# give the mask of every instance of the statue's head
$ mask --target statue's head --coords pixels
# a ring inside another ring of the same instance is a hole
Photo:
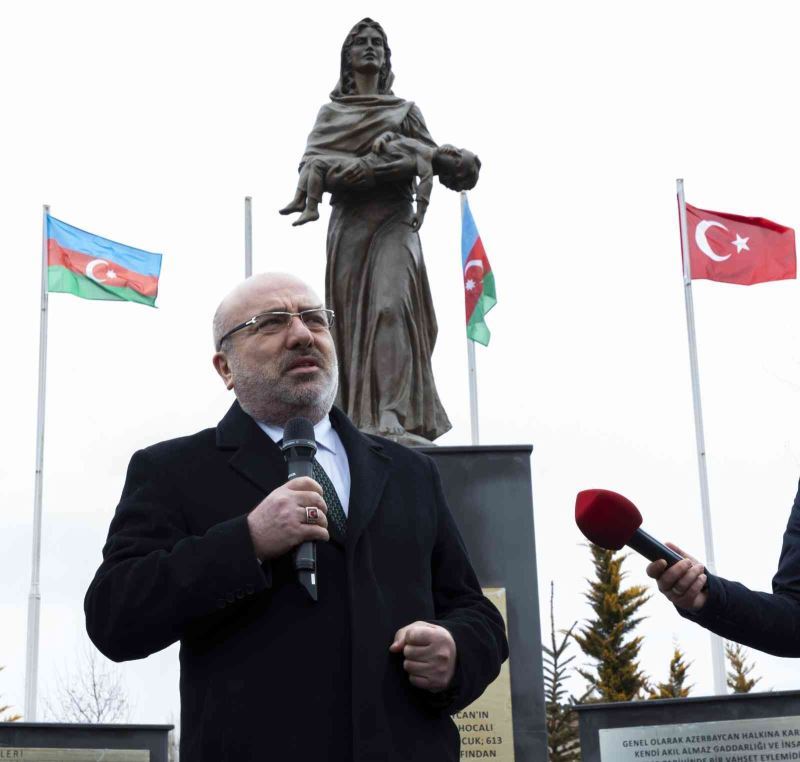
[[[481,162],[477,155],[465,149],[459,149],[451,145],[443,144],[437,148],[434,154],[434,166],[438,174],[440,182],[446,187],[454,191],[471,190],[477,183],[481,166]]]
[[[356,65],[368,66],[372,64],[379,67],[378,93],[383,94],[391,93],[391,86],[393,77],[391,66],[391,53],[386,35],[380,24],[367,17],[358,22],[349,32],[342,46],[340,64],[339,92],[343,95],[357,95],[354,76],[354,56],[358,58]],[[361,54],[362,48],[368,48],[374,46],[383,48],[372,53]]]

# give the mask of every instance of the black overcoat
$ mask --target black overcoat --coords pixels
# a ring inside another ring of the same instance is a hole
[[[678,608],[678,612],[726,639],[749,646],[774,655],[786,657],[800,657],[800,487],[793,504],[783,538],[778,567],[772,581],[772,593],[751,590],[742,584],[708,573],[708,598],[703,608],[696,613]]]
[[[312,602],[296,581],[289,555],[261,564],[256,561],[245,515],[286,479],[286,466],[279,449],[235,403],[216,428],[162,443],[134,453],[103,554],[104,559],[86,595],[85,608],[88,634],[101,651],[115,661],[139,659],[181,640],[181,758],[190,762],[237,760],[391,761],[440,762],[459,759],[458,732],[449,716],[476,698],[497,674],[508,650],[501,616],[482,593],[445,500],[436,466],[427,456],[377,437],[364,436],[335,408],[330,418],[347,451],[352,480],[346,542],[318,543],[319,601]],[[439,624],[451,631],[457,646],[456,677],[446,694],[434,694],[411,686],[402,668],[402,657],[388,652],[396,630],[419,619]]]

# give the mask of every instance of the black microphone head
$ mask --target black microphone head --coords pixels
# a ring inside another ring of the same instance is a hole
[[[297,417],[289,420],[284,429],[283,440],[281,448],[285,456],[289,450],[298,448],[307,449],[311,449],[310,458],[317,450],[315,439],[314,426],[308,419],[301,417]]]

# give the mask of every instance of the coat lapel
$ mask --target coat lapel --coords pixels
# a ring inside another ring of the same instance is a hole
[[[276,487],[286,481],[287,474],[285,461],[279,447],[262,431],[251,417],[244,412],[236,400],[217,427],[217,447],[234,451],[229,463],[232,468],[266,493],[272,492]]]
[[[353,548],[378,507],[391,467],[391,460],[384,452],[382,446],[359,432],[342,412],[334,407],[331,412],[332,424],[342,441],[347,453],[351,478],[351,486],[347,526],[346,547]],[[280,449],[241,408],[236,400],[217,427],[217,445],[220,449],[233,451],[229,464],[238,473],[267,494],[286,480],[286,464]]]
[[[336,408],[331,410],[331,421],[347,452],[351,482],[346,541],[347,549],[353,548],[377,509],[387,481],[391,467],[391,460],[385,453],[382,446],[359,432],[346,416]]]

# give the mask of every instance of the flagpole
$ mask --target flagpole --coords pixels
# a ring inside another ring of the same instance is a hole
[[[468,359],[468,377],[470,401],[471,437],[472,445],[479,445],[479,440],[478,403],[477,382],[477,374],[475,350],[475,342],[471,339],[467,337]],[[465,208],[467,201],[467,196],[466,191],[461,191],[460,194],[462,225],[463,230]]]
[[[246,195],[245,200],[245,278],[252,276],[252,198]]]
[[[475,350],[475,342],[469,338],[467,339],[468,349],[468,367],[469,381],[470,401],[471,435],[472,445],[479,445],[479,439],[478,407],[477,378]]]
[[[705,445],[701,403],[693,301],[691,286],[691,269],[686,206],[682,179],[678,179],[677,183],[683,260],[684,288],[692,384],[698,465],[701,494],[701,503],[705,550],[705,565],[710,574],[716,574],[712,526],[709,495]],[[723,641],[717,634],[710,633],[715,694],[722,695],[727,694]]]
[[[47,221],[50,207],[44,204],[43,209],[40,330],[36,452],[34,511],[31,584],[28,602],[24,719],[29,722],[36,722],[40,615],[40,573],[44,437],[48,315],[48,276]]]

